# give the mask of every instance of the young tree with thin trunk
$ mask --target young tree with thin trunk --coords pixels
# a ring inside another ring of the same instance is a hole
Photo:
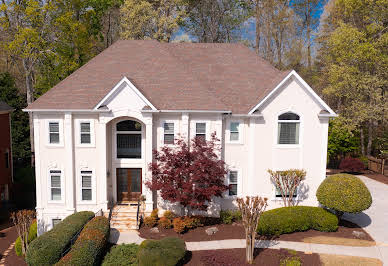
[[[305,179],[306,173],[304,170],[294,169],[282,171],[276,171],[268,170],[271,180],[275,185],[277,189],[281,192],[282,199],[285,207],[288,206],[295,206],[296,202],[293,196],[303,180]]]
[[[149,165],[149,168],[152,172],[152,180],[145,184],[152,190],[158,191],[163,199],[173,203],[179,203],[182,207],[182,215],[191,215],[191,210],[206,210],[210,202],[216,197],[222,197],[224,193],[229,187],[224,184],[226,172],[227,173],[224,161],[220,159],[219,154],[220,154],[219,141],[213,133],[211,141],[206,141],[200,138],[194,138],[189,145],[184,139],[177,139],[175,147],[167,146],[162,147],[160,151],[154,151],[154,162]]]
[[[13,223],[14,224],[19,237],[20,237],[21,242],[22,254],[25,255],[28,248],[28,241],[29,229],[35,218],[35,212],[31,210],[19,210],[21,211],[13,212],[11,215],[11,219]]]
[[[237,198],[238,207],[241,213],[242,218],[242,222],[245,229],[246,239],[246,259],[249,264],[252,264],[254,257],[253,258],[255,244],[256,232],[259,221],[261,215],[265,210],[267,206],[267,198],[257,197],[259,196],[251,197],[247,196],[245,200],[242,198]]]

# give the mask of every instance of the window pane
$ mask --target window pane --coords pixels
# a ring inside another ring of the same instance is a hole
[[[165,134],[164,137],[164,144],[174,144],[174,135],[172,134]]]
[[[197,134],[196,136],[197,138],[203,140],[201,141],[206,141],[206,135],[204,134]]]
[[[229,190],[229,196],[232,196],[237,195],[237,184],[232,184],[228,187],[230,187]]]
[[[54,143],[59,143],[59,133],[50,133],[50,143],[56,144]]]
[[[141,134],[117,134],[117,158],[141,158]]]
[[[87,134],[81,134],[81,144],[90,144],[91,142],[91,137],[89,133]]]
[[[239,139],[239,133],[237,132],[230,132],[230,141],[238,141]]]
[[[299,144],[299,123],[284,123],[280,122],[279,125],[278,140],[278,144]]]
[[[89,133],[90,131],[90,123],[81,123],[80,128],[81,128],[81,132],[84,133]]]
[[[229,182],[232,183],[237,183],[237,172],[235,171],[230,171],[229,176]]]
[[[82,189],[82,200],[92,200],[92,190],[90,189]]]
[[[131,192],[141,192],[141,169],[132,169],[130,170],[131,172]]]
[[[233,132],[238,132],[239,130],[239,122],[232,122],[230,125],[230,131]]]
[[[52,223],[53,227],[60,223],[61,221],[61,219],[52,219]]]
[[[61,200],[61,189],[59,188],[52,188],[51,191],[51,200]]]
[[[167,134],[174,134],[174,123],[164,123],[164,133]]]
[[[90,188],[91,186],[91,181],[92,183],[91,178],[91,176],[82,176],[82,187],[85,188]]]
[[[281,190],[280,188],[276,186],[275,191],[275,196],[278,197],[282,197]],[[297,188],[294,192],[293,197],[296,197],[297,195]],[[289,193],[287,193],[287,197],[289,197]],[[281,182],[281,187],[283,187],[283,185]]]
[[[288,113],[285,113],[279,116],[278,119],[281,120],[298,120],[301,118],[298,115],[290,112],[286,112]]]
[[[54,175],[52,175],[51,178],[51,187],[61,188],[59,187],[61,187],[61,183],[60,176]]]
[[[57,122],[50,122],[49,125],[49,132],[55,132],[59,133],[59,123]]]
[[[117,131],[141,131],[141,124],[139,122],[131,120],[128,120],[124,121],[118,122],[116,127]]]
[[[196,132],[197,136],[199,134],[206,134],[206,123],[196,123]]]

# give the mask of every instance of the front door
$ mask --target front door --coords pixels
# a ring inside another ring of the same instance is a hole
[[[117,178],[117,200],[122,202],[129,201],[137,201],[142,193],[142,169],[136,168],[117,168],[116,174]]]

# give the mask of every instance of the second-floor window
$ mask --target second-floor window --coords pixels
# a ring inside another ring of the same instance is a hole
[[[300,119],[299,115],[296,114],[291,112],[289,112],[279,115],[278,120],[278,139],[277,143],[279,144],[286,145],[290,145],[294,144],[295,145],[299,144],[299,137]]]
[[[118,159],[127,158],[141,158],[141,154],[142,146],[141,148],[142,138],[142,126],[139,122],[131,120],[125,120],[117,123],[116,128],[116,137],[117,157]]]
[[[60,142],[60,135],[59,126],[59,122],[49,122],[49,143],[52,144],[59,144]]]
[[[202,123],[196,123],[196,137],[198,138],[202,138],[200,139],[206,140],[206,123],[200,122]]]
[[[164,144],[174,144],[174,123],[164,123]]]
[[[230,125],[230,141],[233,142],[238,142],[240,139],[240,134],[239,130],[240,124],[239,122],[231,122]]]
[[[90,122],[81,122],[80,125],[80,143],[83,144],[91,144],[91,126]]]

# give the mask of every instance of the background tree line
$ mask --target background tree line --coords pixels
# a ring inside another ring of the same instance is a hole
[[[346,154],[363,155],[378,154],[387,150],[388,135],[387,122],[388,111],[387,90],[388,76],[388,0],[283,0],[44,0],[0,0],[0,99],[5,100],[17,110],[13,114],[14,158],[26,164],[33,156],[33,127],[28,116],[20,110],[119,39],[153,39],[164,42],[242,42],[279,69],[294,69],[341,115],[330,124],[329,156],[333,159]]]

